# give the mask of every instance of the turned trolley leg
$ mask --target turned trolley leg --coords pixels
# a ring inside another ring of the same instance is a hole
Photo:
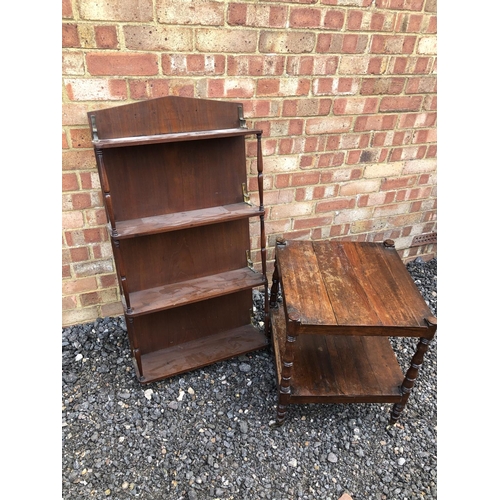
[[[402,398],[400,402],[394,404],[391,414],[390,420],[390,424],[394,424],[398,421],[403,410],[407,402],[418,375],[419,370],[422,365],[424,356],[428,349],[431,339],[421,338],[419,342],[415,353],[411,361],[410,366],[407,372],[401,387]]]

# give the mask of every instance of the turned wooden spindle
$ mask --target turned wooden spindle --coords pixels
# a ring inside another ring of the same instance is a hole
[[[420,338],[414,355],[412,359],[408,370],[401,386],[401,401],[394,404],[391,414],[390,420],[390,424],[394,424],[399,420],[400,416],[406,405],[414,385],[423,362],[424,356],[428,349],[435,332],[437,325],[437,319],[433,316],[428,316],[425,320],[432,332],[429,338]]]
[[[267,257],[266,240],[264,216],[263,183],[263,168],[262,145],[262,132],[257,132],[257,163],[258,177],[257,175],[259,198],[259,210],[263,212],[260,216],[260,232],[261,254],[262,273],[265,281],[264,288],[264,324],[265,332],[269,334],[270,326],[268,289],[267,268]]]
[[[290,314],[286,314],[287,330],[282,369],[279,389],[276,425],[280,426],[284,422],[290,401],[291,391],[291,382],[294,359],[294,344],[296,341],[300,324],[300,319],[294,312],[290,312]]]
[[[277,297],[279,289],[279,274],[278,265],[276,257],[276,251],[275,253],[274,270],[272,278],[272,283],[270,295],[270,301],[269,306],[274,309],[277,305]],[[278,238],[276,241],[276,245],[285,245],[286,243],[284,239]]]

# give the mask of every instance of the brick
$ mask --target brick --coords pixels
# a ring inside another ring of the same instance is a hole
[[[328,9],[325,14],[323,24],[323,29],[340,30],[343,28],[345,19],[345,14],[343,10]]]
[[[97,277],[97,279],[101,288],[109,288],[116,287],[118,286],[118,282],[116,274],[111,274],[107,275],[101,275]]]
[[[335,100],[334,105],[334,114],[338,115],[351,114],[371,114],[377,112],[378,102],[379,102],[378,98],[355,98],[351,97],[349,98],[339,98]]]
[[[428,74],[432,67],[433,61],[432,57],[420,56],[417,57],[413,56],[408,57],[402,56],[395,57],[392,57],[387,71],[391,74]]]
[[[122,75],[126,76],[133,75],[137,76],[154,75],[158,74],[158,60],[156,54],[144,53],[104,53],[90,53],[86,55],[87,68],[90,74],[96,76],[101,76],[110,75],[108,76]]]
[[[321,20],[322,14],[320,9],[316,8],[291,7],[289,16],[290,28],[319,28],[321,25]]]
[[[283,74],[285,65],[285,56],[279,56],[247,55],[241,55],[237,56],[227,55],[227,74],[230,76],[278,76]]]
[[[335,216],[334,221],[337,224],[343,224],[347,223],[350,224],[355,221],[360,220],[364,220],[369,219],[373,217],[373,209],[370,207],[366,207],[364,208],[359,208],[347,209],[339,211]]]
[[[89,278],[84,278],[66,282],[63,282],[62,287],[62,295],[69,295],[78,294],[83,292],[87,292],[97,289],[97,281],[95,277],[87,277]]]
[[[133,99],[147,99],[165,96],[169,94],[174,85],[174,81],[170,79],[158,79],[138,79],[130,80],[128,86],[129,84],[130,97]],[[180,91],[179,95],[183,93]]]
[[[111,317],[118,316],[123,314],[123,307],[121,303],[117,301],[117,302],[105,304],[104,303],[101,307],[101,312],[100,316],[102,317],[106,317],[111,316]]]
[[[71,0],[62,0],[62,17],[65,18],[72,18],[73,16],[72,8],[72,4]]]
[[[306,120],[306,134],[327,134],[343,132],[347,131],[351,128],[352,122],[352,117],[328,117],[324,118],[311,118]]]
[[[423,100],[423,96],[407,96],[403,97],[383,97],[380,102],[379,112],[383,112],[408,111],[418,111],[420,108]]]
[[[395,31],[399,32],[408,33],[422,33],[422,25],[425,17],[421,14],[400,13],[397,19]]]
[[[315,46],[315,34],[307,31],[290,31],[286,32],[276,31],[264,31],[260,33],[258,50],[264,53],[301,53],[312,52]]]
[[[313,213],[314,206],[312,202],[301,202],[275,206],[271,207],[270,216],[270,220],[278,220],[293,217],[309,215]]]
[[[412,131],[396,131],[392,131],[382,132],[376,132],[373,136],[372,145],[373,147],[388,146],[393,146],[407,144],[411,142],[412,135]]]
[[[284,6],[257,5],[253,4],[231,3],[228,9],[228,25],[237,25],[251,27],[285,27],[287,17],[287,8]]]
[[[318,78],[313,80],[313,95],[354,95],[357,93],[359,85],[357,79],[349,78]]]
[[[83,216],[82,212],[62,212],[62,227],[65,229],[79,229],[83,227],[85,222]]]
[[[309,218],[305,218],[299,219],[294,220],[293,225],[293,229],[296,230],[308,229],[323,226],[330,226],[333,221],[333,217],[313,217]]]
[[[380,116],[376,115],[374,116],[361,116],[357,118],[355,122],[354,131],[375,130],[387,130],[392,129],[395,127],[397,119],[397,115],[392,115]]]
[[[291,157],[287,156],[279,156],[281,157],[267,158],[266,161],[266,172],[275,174],[292,172],[298,170],[298,158],[294,156]],[[283,185],[281,182],[279,187],[285,187],[290,184]]]
[[[427,20],[427,28],[425,29],[425,33],[432,34],[437,34],[437,16],[429,16]]]
[[[279,94],[280,85],[280,81],[278,78],[274,79],[266,78],[268,79],[259,79],[257,82],[257,87],[256,91],[258,96],[275,95]]]
[[[404,176],[406,177],[401,177],[383,180],[381,187],[381,191],[389,191],[402,188],[409,187],[413,186],[417,180],[417,176]]]
[[[364,170],[364,178],[384,178],[396,177],[400,176],[403,170],[404,166],[404,162],[393,162],[391,163],[383,163],[379,164],[367,165]],[[388,188],[384,186],[384,191]]]
[[[376,0],[376,7],[380,8],[384,8],[398,10],[406,10],[421,11],[425,0]]]
[[[73,101],[114,100],[123,100],[127,98],[127,88],[125,80],[115,79],[65,79],[64,81],[67,94],[69,99]]]
[[[389,12],[385,13],[379,12],[373,12],[358,10],[350,10],[348,15],[347,28],[350,31],[387,31],[389,32],[394,30],[395,22],[396,18],[394,14]]]
[[[76,308],[77,306],[77,298],[74,296],[65,296],[67,297],[62,297],[62,311],[71,310]]]
[[[416,130],[413,138],[412,143],[417,144],[436,142],[437,140],[437,131],[434,127],[434,129],[424,130]]]
[[[88,208],[92,207],[91,206],[91,198],[90,193],[85,193],[79,192],[81,193],[75,193],[71,195],[71,209],[78,210]]]
[[[420,159],[424,158],[426,150],[426,146],[416,146],[412,147],[400,148],[396,148],[391,152],[391,156],[389,161],[396,161],[414,159]]]
[[[94,27],[95,35],[95,40],[97,48],[112,49],[118,49],[118,39],[116,30],[116,26],[103,26],[99,25]]]
[[[76,277],[94,276],[100,274],[108,274],[114,271],[113,259],[106,259],[106,260],[87,262],[79,263],[75,263],[73,267]]]
[[[437,11],[437,0],[426,0],[424,10],[426,12],[431,12],[436,13]]]
[[[224,4],[221,2],[208,0],[201,2],[197,0],[158,0],[156,10],[159,22],[161,23],[177,25],[197,25],[222,26],[224,23]]]
[[[79,151],[64,151],[62,154],[62,165],[63,171],[72,170],[87,169],[91,169],[96,167],[95,159],[93,151]]]
[[[72,23],[63,23],[62,28],[62,48],[71,48],[80,47],[80,43],[77,25]]]
[[[81,19],[90,20],[113,21],[121,21],[144,22],[153,21],[153,0],[129,0],[121,2],[97,2],[94,0],[79,0],[78,7]]]
[[[340,59],[339,67],[338,72],[339,75],[348,75],[352,74],[357,75],[361,75],[368,74],[368,72],[372,59],[370,55],[354,56],[346,55],[342,55]]]
[[[246,98],[253,97],[255,90],[254,86],[256,82],[254,79],[231,79],[228,78],[219,80],[215,79],[208,81],[208,97],[227,97]]]
[[[404,214],[408,214],[410,207],[410,203],[395,203],[389,205],[379,206],[374,208],[373,215],[375,217],[386,217]]]
[[[373,1],[374,0],[321,0],[321,3],[328,5],[344,6],[355,7],[366,7],[370,5]]]
[[[387,57],[370,57],[367,73],[370,75],[380,75],[386,72],[387,65],[389,60]]]
[[[419,160],[410,160],[405,162],[403,170],[401,175],[415,174],[426,173],[431,172],[436,170],[436,160],[432,159],[421,159]]]
[[[296,173],[292,174],[291,179],[291,186],[302,186],[306,185],[309,186],[313,184],[317,184],[319,181],[319,176],[320,178],[319,172],[311,172],[307,173]]]
[[[341,210],[352,209],[356,206],[356,202],[355,198],[339,198],[332,200],[327,200],[317,203],[316,208],[317,213],[329,212],[333,212]]]
[[[410,94],[419,93],[437,93],[437,78],[433,76],[430,77],[423,77],[409,78],[406,85],[406,93]]]
[[[190,55],[178,54],[171,55],[167,54],[162,54],[162,66],[163,74],[180,76],[183,75],[220,75],[225,73],[225,57],[221,55],[188,54]]]
[[[400,77],[391,77],[389,78],[386,77],[382,78],[364,78],[361,83],[360,93],[363,95],[379,95],[383,94],[396,95],[402,93],[406,82],[406,78]]]
[[[257,45],[257,32],[252,30],[224,29],[221,28],[217,30],[198,29],[195,33],[195,45],[196,49],[202,52],[232,52],[255,52]]]
[[[70,131],[71,143],[73,148],[88,148],[92,147],[92,141],[90,128],[88,127],[84,129],[77,128],[79,129],[71,129]]]
[[[347,164],[360,163],[375,163],[384,161],[385,157],[385,149],[372,149],[366,148],[362,150],[353,150],[348,152],[348,156],[346,162]]]
[[[426,128],[434,126],[436,122],[437,117],[437,113],[421,113],[417,114],[402,114],[399,119],[400,123],[400,128],[419,128],[423,127]]]
[[[72,75],[77,75],[84,76],[85,72],[84,54],[82,52],[78,52],[62,51],[62,74],[67,76]]]
[[[429,36],[427,37],[421,37],[418,44],[417,51],[418,54],[424,54],[437,55],[437,37],[433,36]]]
[[[78,26],[78,30],[80,42],[80,46],[83,48],[95,48],[96,44],[95,39],[95,33],[93,27],[93,25],[80,23]]]
[[[191,28],[163,26],[139,25],[128,25],[123,27],[123,31],[126,48],[133,50],[160,51],[167,51],[180,52],[193,51],[194,45],[194,34]]]
[[[357,195],[361,193],[367,193],[379,191],[380,183],[377,179],[371,179],[369,180],[359,180],[347,183],[341,186],[339,192],[339,196],[348,196]]]
[[[320,33],[318,36],[318,40],[316,48],[318,53],[323,53],[327,52],[345,54],[364,53],[368,45],[369,38],[368,35],[348,34],[338,34]]]
[[[75,173],[63,173],[62,180],[62,190],[65,191],[74,191],[79,189],[78,179]]]
[[[368,147],[370,139],[370,134],[342,134],[339,140],[338,145],[332,148],[328,146],[328,149],[335,149],[339,148],[344,150],[347,149],[351,149],[364,148]]]
[[[82,308],[65,311],[62,312],[62,323],[63,327],[95,321],[95,319],[99,317],[98,308],[95,306],[87,308]]]
[[[386,35],[374,34],[372,40],[371,49],[372,53],[393,54],[410,54],[413,52],[417,38],[416,36],[408,35],[409,36],[399,35]]]
[[[329,115],[332,99],[327,99],[309,98],[307,99],[289,99],[283,101],[283,105],[282,116],[308,116]]]

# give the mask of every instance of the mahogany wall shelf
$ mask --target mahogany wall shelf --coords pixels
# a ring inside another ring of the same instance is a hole
[[[268,346],[268,311],[263,192],[262,130],[246,128],[241,103],[170,96],[94,111],[88,113],[114,257],[136,375],[140,383],[149,383]],[[257,139],[257,177],[259,206],[252,205],[248,194],[247,163],[245,138],[251,136]],[[257,272],[250,258],[250,222],[252,218],[260,218],[261,270]],[[265,290],[265,324],[263,329],[254,324],[252,291],[255,287]]]

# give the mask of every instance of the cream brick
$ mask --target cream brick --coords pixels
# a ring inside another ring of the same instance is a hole
[[[352,121],[351,117],[329,117],[324,118],[312,118],[307,120],[306,125],[306,134],[327,134],[343,132],[348,131],[351,127]]]
[[[282,205],[271,207],[270,219],[273,220],[286,219],[286,218],[309,215],[313,213],[314,203],[310,202],[304,202],[300,203],[295,203]]]
[[[437,36],[430,36],[428,37],[423,37],[419,40],[417,49],[417,53],[421,54],[436,55],[437,53]]]
[[[92,307],[81,309],[75,309],[62,312],[62,323],[63,327],[94,321],[99,315],[97,306],[92,306]]]
[[[93,0],[80,0],[78,3],[79,12],[82,19],[91,20],[114,21],[132,21],[136,22],[153,21],[153,0],[129,0],[121,2],[100,2]]]
[[[173,24],[190,24],[203,25],[220,26],[224,24],[224,2],[211,0],[158,0],[157,5],[158,19],[160,23]]]
[[[77,52],[63,51],[62,58],[62,75],[84,75],[85,73],[84,56],[82,52]]]
[[[355,56],[349,55],[345,55],[341,57],[338,72],[339,75],[366,74],[367,72],[370,60],[370,55]]]
[[[266,159],[265,169],[267,173],[273,173],[273,174],[286,172],[290,172],[294,171],[299,170],[299,160],[298,156],[279,156],[275,157]]]
[[[123,31],[125,40],[126,48],[134,50],[149,50],[156,51],[160,50],[169,51],[189,51],[193,49],[194,37],[192,28],[182,28],[148,25],[130,25],[123,27]]]
[[[220,29],[215,30],[211,29],[197,29],[195,33],[195,41],[196,49],[202,52],[229,52],[233,53],[238,52],[255,52],[257,45],[257,31],[237,29]]]
[[[405,175],[417,173],[425,173],[435,171],[437,167],[437,159],[422,159],[420,160],[411,160],[404,162],[404,167],[402,171],[402,175]]]
[[[373,212],[371,208],[358,208],[354,209],[347,209],[339,211],[335,213],[334,222],[335,224],[348,223],[365,219],[369,219],[373,217]]]
[[[122,100],[126,98],[125,93],[117,92],[116,89],[115,80],[103,78],[104,79],[65,79],[64,81],[68,94],[72,100],[81,101],[92,100]]]
[[[374,210],[374,217],[386,217],[403,214],[407,214],[410,209],[410,203],[392,203],[394,204],[387,205],[380,207],[376,207]]]
[[[62,228],[66,230],[69,229],[78,229],[84,227],[84,218],[82,212],[77,211],[73,212],[62,212]]]
[[[403,170],[404,166],[404,162],[395,162],[391,163],[379,163],[366,166],[364,172],[364,178],[381,178],[396,177],[400,176]]]
[[[305,31],[297,31],[265,31],[261,33],[259,44],[259,51],[266,53],[308,53],[313,51],[316,38],[314,33]]]
[[[386,228],[388,222],[384,219],[379,219],[375,220],[369,219],[371,220],[361,220],[355,221],[351,224],[349,229],[350,233],[357,234],[368,232],[380,231]]]

